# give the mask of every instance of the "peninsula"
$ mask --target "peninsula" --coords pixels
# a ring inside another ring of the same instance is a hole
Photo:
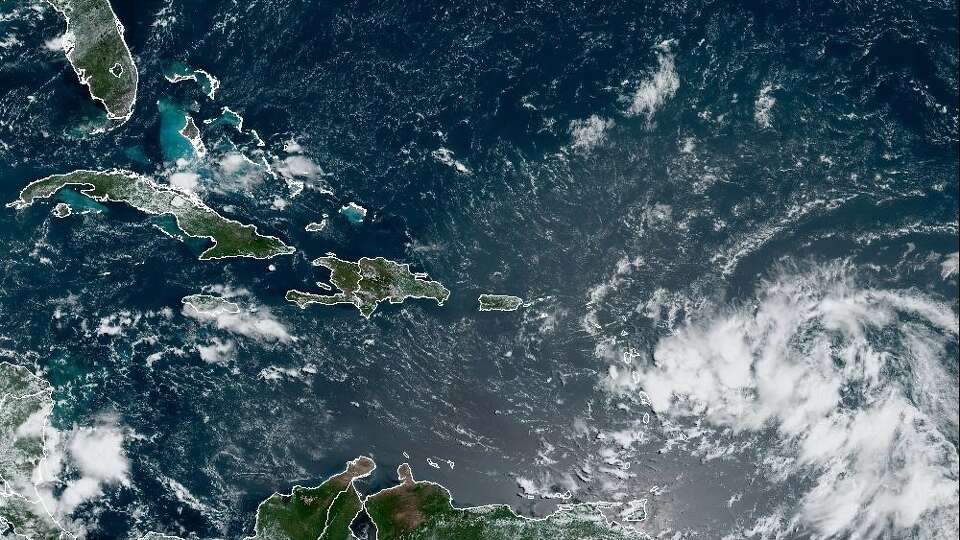
[[[397,468],[400,484],[367,496],[363,501],[365,511],[375,526],[377,540],[422,540],[440,538],[467,540],[515,540],[538,539],[565,540],[622,540],[647,538],[637,530],[608,520],[600,510],[598,504],[561,504],[553,514],[541,519],[532,519],[517,515],[508,505],[488,505],[462,508],[453,506],[450,492],[440,484],[414,480],[410,466],[406,462]],[[617,506],[619,503],[598,503],[602,506]]]
[[[48,453],[44,443],[45,429],[53,407],[53,389],[51,385],[25,368],[6,361],[0,361],[0,537],[7,538],[6,533],[12,533],[11,538],[28,538],[46,540],[55,540],[66,536],[61,526],[49,512],[37,484],[43,477],[42,468]]]
[[[362,509],[362,500],[353,482],[368,475],[376,468],[373,460],[364,455],[349,462],[343,471],[332,476],[316,487],[294,486],[289,494],[275,493],[259,505],[256,514],[255,535],[246,540],[347,540],[351,535],[349,527]]]
[[[129,119],[133,112],[137,96],[138,72],[130,51],[123,37],[123,27],[116,16],[108,0],[46,0],[49,4],[66,18],[66,32],[64,40],[64,51],[80,82],[87,86],[92,97],[103,104],[110,120],[118,121],[118,125]]]

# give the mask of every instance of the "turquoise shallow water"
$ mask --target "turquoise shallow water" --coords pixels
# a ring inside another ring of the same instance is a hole
[[[63,189],[57,193],[56,198],[58,200],[67,203],[75,213],[95,212],[99,213],[109,211],[106,206],[88,197],[81,195],[72,189]]]
[[[955,4],[581,3],[326,3],[255,1],[239,12],[231,2],[115,3],[142,76],[139,99],[131,121],[110,133],[91,134],[91,99],[47,43],[64,28],[55,12],[1,5],[0,54],[0,195],[8,202],[33,178],[76,168],[125,167],[166,182],[175,161],[197,176],[196,192],[214,209],[296,246],[298,253],[270,260],[197,261],[203,240],[175,241],[171,222],[112,204],[96,219],[50,217],[50,204],[0,214],[0,344],[57,386],[55,424],[66,431],[110,419],[124,429],[123,447],[131,465],[127,484],[111,486],[75,516],[92,527],[89,538],[118,538],[151,529],[206,538],[238,538],[251,532],[256,505],[273,492],[321,480],[357,454],[373,454],[380,467],[369,486],[386,486],[395,466],[409,458],[417,476],[444,483],[462,504],[505,502],[530,515],[546,513],[567,490],[575,500],[646,499],[648,533],[718,539],[785,518],[767,537],[804,538],[824,532],[804,509],[844,507],[836,497],[812,506],[810,494],[833,493],[831,477],[904,492],[903,478],[935,478],[920,491],[955,487],[958,285],[949,258],[958,251],[957,9]],[[381,256],[408,263],[452,290],[444,307],[427,300],[381,306],[369,321],[347,306],[301,310],[282,299],[288,289],[314,290],[330,276],[309,262],[329,251],[344,259]],[[820,429],[892,412],[935,430],[860,460],[862,448],[841,432],[821,460],[797,454],[805,440],[790,437],[786,411],[830,411]],[[938,538],[923,525],[939,523],[936,505],[910,526],[898,526],[894,514],[855,498],[860,518],[839,520],[849,537],[866,514],[891,538]],[[692,393],[717,415],[701,420],[654,409],[640,391],[682,387],[685,365],[693,375]],[[210,321],[182,313],[181,297],[202,292],[226,294],[242,307],[243,317]],[[208,70],[223,82],[214,101],[194,82],[170,84],[162,77],[172,57]],[[751,360],[790,359],[794,365],[776,364],[781,400],[760,401]],[[516,294],[530,304],[515,313],[477,313],[480,293]],[[209,152],[200,159],[180,134],[185,110],[193,114]],[[844,393],[841,403],[817,408],[825,392],[801,392],[811,380]],[[727,365],[746,382],[731,390],[715,366]],[[882,370],[840,369],[868,358],[885,358]],[[303,230],[325,214],[337,217],[319,234]],[[370,214],[336,213],[351,201],[360,201]],[[70,205],[104,208],[64,191]],[[742,410],[764,412],[766,423],[738,416]]]
[[[339,213],[345,217],[349,222],[355,225],[358,225],[364,222],[366,215],[366,210],[361,207],[353,206],[345,206],[340,208]]]
[[[195,157],[194,149],[189,140],[179,132],[184,128],[186,111],[171,100],[163,98],[157,101],[157,110],[159,114],[159,143],[165,163],[175,163],[181,160],[189,161]]]

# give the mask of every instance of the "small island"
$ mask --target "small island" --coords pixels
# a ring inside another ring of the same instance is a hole
[[[349,462],[343,471],[332,476],[315,488],[294,486],[290,494],[276,493],[259,505],[256,514],[255,535],[247,540],[347,540],[351,535],[349,527],[362,509],[362,500],[353,482],[368,475],[376,468],[372,459],[362,456]]]
[[[169,82],[174,84],[185,81],[195,81],[210,100],[215,99],[216,93],[220,86],[219,80],[208,72],[202,69],[194,69],[181,62],[173,62],[164,69],[163,77]]]
[[[479,311],[514,311],[523,305],[523,301],[520,297],[508,295],[490,294],[482,294],[478,297],[479,305]]]
[[[328,222],[328,215],[324,213],[320,222],[310,222],[305,226],[304,230],[308,232],[321,232],[327,228]]]
[[[206,154],[206,148],[202,141],[200,132],[193,118],[188,113],[184,119],[184,126],[178,133],[187,140],[191,145],[193,149],[194,156],[201,157]]]
[[[351,224],[358,225],[363,223],[369,210],[354,202],[350,202],[350,203],[340,208],[339,213],[344,216]]]
[[[401,303],[409,298],[432,298],[441,306],[448,298],[451,292],[438,282],[428,280],[426,274],[412,272],[409,265],[395,262],[382,257],[372,258],[362,257],[356,262],[339,259],[333,254],[313,260],[312,265],[328,268],[331,272],[330,281],[341,292],[329,295],[291,290],[286,293],[286,299],[303,309],[312,304],[332,305],[339,304],[352,304],[358,309],[363,317],[369,318],[376,309],[379,303],[385,301],[395,304]]]
[[[99,202],[125,203],[142,212],[153,215],[170,215],[175,219],[177,227],[187,236],[210,239],[214,244],[199,255],[199,260],[210,260],[234,257],[245,257],[263,259],[293,253],[294,249],[275,237],[261,234],[254,225],[244,224],[224,217],[207,206],[196,196],[168,186],[161,185],[148,178],[129,171],[113,169],[103,171],[79,170],[64,174],[53,175],[34,181],[22,189],[18,199],[6,205],[18,209],[29,207],[37,200],[50,198],[62,189],[73,186],[78,188],[79,193]]]
[[[87,86],[92,97],[103,104],[110,120],[118,121],[118,125],[129,119],[133,112],[137,96],[138,72],[129,49],[123,38],[123,29],[108,0],[47,0],[66,20],[66,33],[64,51],[80,82]]]

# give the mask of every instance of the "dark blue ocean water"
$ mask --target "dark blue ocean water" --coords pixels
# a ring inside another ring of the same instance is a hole
[[[209,153],[183,169],[198,174],[198,192],[209,205],[298,247],[297,254],[272,260],[197,261],[203,243],[181,243],[161,233],[142,214],[114,204],[101,212],[56,220],[47,205],[0,212],[0,347],[17,351],[57,387],[54,423],[65,429],[110,412],[125,429],[131,481],[81,510],[97,539],[150,530],[232,539],[251,532],[256,505],[275,490],[318,481],[358,454],[370,454],[381,466],[371,485],[382,486],[407,452],[418,476],[443,482],[464,505],[505,501],[524,513],[549,512],[551,501],[520,498],[517,477],[545,479],[561,492],[583,463],[600,461],[596,436],[650,410],[623,411],[603,388],[607,347],[648,354],[675,327],[642,315],[645,303],[659,289],[691,300],[675,314],[681,321],[698,302],[748,303],[759,281],[784,267],[849,262],[872,288],[920,291],[957,311],[957,279],[941,277],[943,257],[958,250],[958,10],[954,2],[748,2],[454,2],[115,2],[115,7],[141,75],[133,119],[115,131],[90,133],[103,117],[62,56],[45,45],[64,30],[52,9],[31,10],[28,2],[0,2],[0,35],[16,35],[17,43],[0,49],[0,200],[9,201],[31,179],[76,168],[124,167],[168,181],[170,162],[190,150],[171,148],[162,102],[194,115]],[[681,452],[659,454],[653,446],[637,451],[631,482],[613,485],[599,471],[574,481],[578,500],[649,497],[650,486],[669,484],[675,489],[650,503],[649,532],[680,529],[713,539],[768,511],[790,486],[758,487],[750,504],[727,507],[729,496],[753,482],[757,464],[744,457],[704,466],[702,458]],[[443,308],[427,300],[381,306],[368,322],[350,307],[298,309],[282,299],[287,289],[314,290],[326,274],[308,263],[328,251],[342,258],[381,256],[410,263],[453,291]],[[218,284],[242,291],[241,303],[259,306],[297,339],[278,341],[226,329],[182,315],[180,298]],[[299,195],[279,176],[243,175],[225,161],[232,152],[280,169],[305,157],[312,166]],[[221,81],[214,101],[192,82],[170,84],[161,76],[172,61],[204,69]],[[482,292],[516,294],[534,303],[517,313],[477,313],[476,298]],[[611,122],[587,150],[577,149],[574,125],[592,117]],[[233,342],[232,357],[220,364],[203,361],[196,348],[215,338]],[[631,115],[640,88],[661,76],[652,107]],[[351,201],[369,209],[363,224],[352,224],[337,211]],[[243,131],[215,122],[224,105],[243,116]],[[97,333],[102,318],[129,317],[118,336]],[[180,501],[167,479],[181,483],[201,505]],[[325,213],[331,224],[321,235],[302,230]],[[427,458],[455,460],[456,467],[429,468]],[[442,148],[467,171],[444,163]],[[946,355],[956,376],[956,345]],[[557,450],[543,460],[544,441]]]

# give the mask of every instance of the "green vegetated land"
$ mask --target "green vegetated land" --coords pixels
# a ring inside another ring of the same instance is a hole
[[[257,512],[254,540],[316,540],[321,537],[332,539],[345,539],[351,536],[349,526],[361,508],[360,496],[354,486],[354,481],[369,474],[376,467],[372,459],[365,457],[360,457],[348,463],[344,471],[334,475],[316,487],[295,486],[288,495],[276,493],[259,505]],[[351,508],[356,510],[349,516]]]
[[[355,538],[349,526],[364,512],[375,527],[377,540],[623,540],[642,537],[636,530],[607,521],[595,505],[561,505],[560,510],[543,519],[530,519],[518,515],[505,505],[458,508],[453,506],[450,493],[440,485],[415,480],[408,464],[398,467],[399,484],[364,497],[358,491],[354,481],[369,474],[376,465],[368,458],[362,457],[349,463],[345,471],[333,476],[315,488],[294,487],[289,495],[274,494],[260,505],[255,526],[256,540],[343,540]]]
[[[207,206],[197,197],[170,187],[161,185],[148,178],[128,171],[114,169],[103,171],[79,170],[64,174],[53,175],[34,181],[23,188],[18,199],[7,205],[19,209],[26,208],[38,200],[50,198],[60,190],[69,187],[77,187],[81,194],[98,201],[105,202],[125,203],[147,214],[173,216],[179,230],[188,236],[209,239],[213,242],[212,246],[200,254],[199,259],[204,260],[233,257],[269,258],[279,255],[292,253],[295,249],[273,236],[259,234],[255,225],[245,224],[223,217]]]
[[[519,297],[510,295],[490,294],[482,294],[478,297],[479,305],[479,311],[514,311],[523,305],[523,299]]]
[[[340,259],[332,255],[314,259],[313,265],[328,268],[331,272],[330,281],[340,292],[333,294],[322,294],[291,290],[286,293],[286,299],[304,309],[311,304],[333,305],[338,304],[353,304],[365,318],[369,318],[381,302],[400,303],[409,298],[432,298],[441,306],[450,295],[450,291],[438,282],[428,280],[426,274],[412,272],[409,265],[395,262],[382,257],[372,258],[362,257],[356,262]]]
[[[73,40],[64,52],[82,83],[87,85],[92,96],[102,102],[110,119],[125,121],[132,113],[136,100],[138,81],[138,72],[130,52],[123,38],[122,28],[111,7],[109,0],[46,0],[67,19],[67,31]]]
[[[43,430],[53,405],[52,388],[46,381],[36,376],[25,368],[0,360],[0,537],[25,538],[40,540],[60,538],[62,530],[49,514],[33,484],[36,471],[45,455]]]

